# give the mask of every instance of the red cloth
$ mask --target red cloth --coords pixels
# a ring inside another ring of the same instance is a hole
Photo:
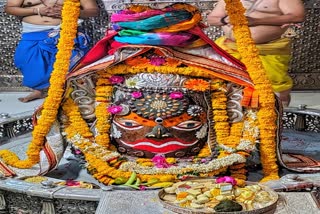
[[[71,72],[72,72],[79,69],[96,61],[107,55],[108,55],[109,49],[110,51],[111,44],[113,41],[113,37],[118,34],[117,32],[112,30],[113,31],[107,31],[104,37],[95,44],[93,48],[88,52],[72,70]]]
[[[125,43],[120,43],[113,40],[114,39],[112,38],[118,34],[116,31],[110,30],[108,32],[107,30],[105,37],[103,38],[95,44],[93,48],[81,59],[77,66],[76,65],[72,71],[73,71],[77,70],[98,60],[107,55],[112,55],[117,49],[122,47],[126,45]],[[203,40],[209,44],[218,54],[222,56],[228,60],[232,63],[238,66],[242,69],[246,69],[245,65],[222,49],[216,44],[205,34],[200,26],[197,26],[192,29],[188,30],[188,32],[198,36]]]

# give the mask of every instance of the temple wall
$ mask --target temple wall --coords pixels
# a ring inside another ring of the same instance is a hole
[[[290,74],[293,78],[295,82],[294,90],[320,90],[320,41],[319,37],[320,27],[320,0],[304,0],[307,11],[307,15],[301,29],[295,29],[298,37],[293,39],[293,57],[290,68]],[[0,91],[23,91],[28,89],[21,86],[22,77],[20,73],[15,67],[13,63],[13,55],[18,41],[20,37],[20,20],[15,17],[8,15],[3,11],[7,0],[0,0]],[[182,1],[172,0],[158,0],[154,1],[140,0],[141,1],[129,0],[112,1],[104,0],[98,0],[99,7],[101,8],[100,16],[96,18],[91,18],[85,21],[85,30],[91,35],[93,44],[103,37],[108,21],[108,15],[114,11],[123,8],[125,4],[139,3],[148,4],[155,6],[170,4],[176,2],[187,2],[198,6],[204,13],[209,10],[215,5],[215,1],[209,0],[186,0]],[[219,28],[211,27],[207,31],[208,35],[213,39],[223,34]]]

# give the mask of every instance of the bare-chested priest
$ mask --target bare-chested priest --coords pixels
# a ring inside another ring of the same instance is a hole
[[[18,99],[23,102],[27,102],[44,97],[46,93],[45,92],[49,86],[49,79],[52,71],[56,53],[57,53],[57,45],[61,21],[61,13],[64,0],[8,0],[4,11],[7,13],[21,18],[22,24],[22,32],[21,39],[16,49],[14,60],[16,67],[23,73],[23,85],[33,89],[33,90],[28,96]],[[78,32],[77,38],[75,40],[75,46],[72,53],[70,68],[89,50],[89,37],[81,31],[81,19],[98,16],[99,9],[95,0],[80,0],[81,7]]]
[[[279,97],[285,107],[289,105],[290,99],[290,94],[293,84],[293,82],[288,73],[288,67],[291,57],[291,49],[290,38],[284,36],[284,34],[291,25],[304,21],[305,13],[304,6],[301,0],[242,0],[242,4],[246,9],[246,14],[252,36],[260,52],[260,57],[274,90]],[[221,26],[224,32],[224,36],[216,40],[216,43],[232,55],[241,60],[241,57],[236,49],[235,42],[232,31],[232,27],[229,23],[229,19],[225,8],[225,4],[224,0],[219,0],[216,6],[208,16],[208,24],[217,26]]]

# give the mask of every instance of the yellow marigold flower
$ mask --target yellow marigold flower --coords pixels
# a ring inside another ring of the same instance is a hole
[[[172,164],[176,163],[176,159],[174,158],[166,158],[166,161],[170,164]]]
[[[154,167],[154,163],[150,162],[143,162],[139,164],[142,166],[150,167]]]

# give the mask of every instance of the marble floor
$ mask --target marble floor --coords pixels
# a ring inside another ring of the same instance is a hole
[[[299,107],[299,105],[307,105],[307,108],[320,109],[320,91],[318,92],[306,92],[300,91],[302,92],[293,92],[291,95],[291,102],[289,107]]]
[[[43,99],[40,99],[32,101],[27,103],[23,103],[18,100],[19,97],[23,97],[27,95],[29,92],[0,92],[0,113],[4,119],[7,115],[7,117],[16,117],[20,115],[27,114],[33,114],[34,111],[43,103]]]

